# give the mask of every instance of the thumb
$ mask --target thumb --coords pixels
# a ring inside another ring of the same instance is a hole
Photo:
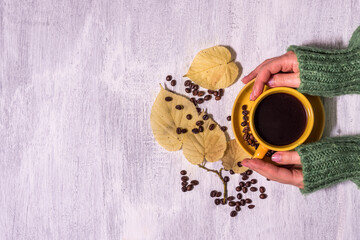
[[[281,164],[301,164],[301,160],[299,154],[295,151],[287,151],[285,152],[277,152],[274,154],[273,154],[271,159],[275,162]]]
[[[298,88],[300,85],[300,80],[299,73],[286,73],[284,74],[276,74],[271,77],[267,83],[268,86],[271,87],[287,87]]]

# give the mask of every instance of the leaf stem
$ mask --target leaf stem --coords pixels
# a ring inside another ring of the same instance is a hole
[[[224,181],[224,179],[222,175],[222,170],[223,172],[224,168],[221,168],[219,171],[214,169],[210,169],[206,167],[205,168],[205,163],[206,163],[204,160],[203,164],[199,164],[198,166],[203,169],[207,170],[208,172],[212,172],[217,174],[223,183],[224,187],[224,191],[223,196],[224,201],[226,201],[227,195],[227,182]]]

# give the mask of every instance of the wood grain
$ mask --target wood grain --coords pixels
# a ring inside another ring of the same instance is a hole
[[[179,152],[167,152],[154,141],[149,121],[151,106],[167,74],[171,74],[180,82],[173,90],[183,92],[182,75],[187,71],[192,59],[199,50],[219,44],[231,46],[236,53],[236,60],[241,63],[245,75],[264,60],[283,53],[290,44],[316,45],[335,48],[345,47],[360,21],[360,3],[354,0],[305,1],[192,1],[156,0],[109,1],[1,0],[0,5],[0,209],[0,239],[263,239],[358,239],[360,235],[360,192],[352,182],[345,182],[305,197],[294,187],[266,181],[262,176],[255,175],[267,189],[270,198],[262,202],[254,196],[256,207],[252,210],[245,209],[235,218],[229,218],[229,208],[215,207],[209,196],[210,189],[221,189],[221,182],[215,176],[189,164]],[[360,95],[348,95],[324,100],[327,114],[326,136],[359,134]],[[213,101],[204,105],[219,123],[231,127],[225,117],[231,113],[233,100],[244,84],[239,81],[226,90],[225,98],[220,102]],[[192,193],[181,193],[179,172],[186,168],[193,178],[200,180],[200,184]],[[234,187],[239,177],[232,177],[230,188]]]

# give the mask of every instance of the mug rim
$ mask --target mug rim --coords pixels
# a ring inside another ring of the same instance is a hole
[[[255,101],[250,111],[249,122],[250,128],[253,135],[256,140],[262,145],[270,150],[281,151],[287,151],[291,150],[295,148],[301,144],[307,139],[311,132],[313,128],[314,122],[314,114],[313,109],[309,101],[303,94],[296,90],[292,88],[286,87],[277,87],[268,90],[260,95]],[[285,93],[293,96],[301,102],[307,115],[307,121],[305,129],[302,135],[295,141],[287,145],[280,146],[271,144],[263,140],[258,134],[254,125],[254,119],[255,111],[260,102],[266,97],[276,93]]]

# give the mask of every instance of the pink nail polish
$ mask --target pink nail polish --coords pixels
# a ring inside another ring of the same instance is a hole
[[[276,162],[280,162],[281,160],[281,154],[276,153],[272,155],[272,161]]]
[[[274,79],[271,77],[267,84],[268,86],[273,87],[274,87],[275,83],[274,84]]]

